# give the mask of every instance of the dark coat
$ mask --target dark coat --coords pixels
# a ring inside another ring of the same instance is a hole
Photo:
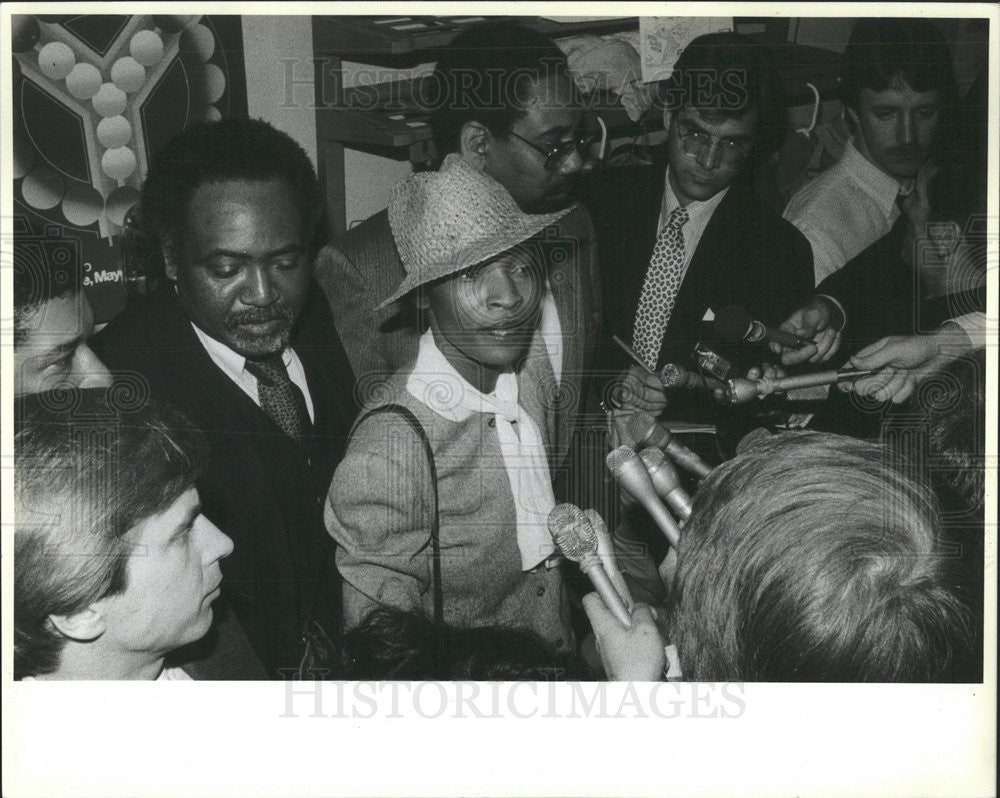
[[[235,541],[234,552],[221,563],[225,596],[272,679],[280,668],[296,667],[300,660],[300,637],[304,622],[313,615],[332,630],[339,621],[339,586],[333,562],[334,546],[323,525],[323,503],[336,465],[341,459],[354,410],[351,371],[321,293],[314,287],[290,343],[303,364],[315,412],[313,432],[304,446],[287,437],[245,393],[214,364],[200,342],[170,285],[147,298],[138,298],[93,340],[96,353],[112,370],[137,372],[147,381],[150,394],[183,410],[207,436],[211,449],[208,467],[198,483],[204,514]]]
[[[735,180],[706,227],[683,279],[660,353],[658,368],[671,361],[690,368],[690,355],[697,341],[714,341],[712,326],[702,321],[707,310],[736,305],[767,324],[778,325],[811,297],[813,280],[811,248],[803,235],[758,198],[745,174]],[[586,201],[594,218],[604,287],[604,325],[599,362],[604,370],[619,371],[630,365],[626,357],[610,340],[613,333],[631,344],[636,311],[655,242],[664,189],[666,163],[661,159],[656,166],[609,168],[593,176]],[[742,353],[751,363],[760,361],[760,350]]]

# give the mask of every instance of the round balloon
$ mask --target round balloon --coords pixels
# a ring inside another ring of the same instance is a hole
[[[27,175],[35,163],[36,155],[35,148],[26,131],[22,128],[15,127],[13,137],[13,179],[19,179]]]
[[[70,47],[62,42],[53,41],[43,46],[38,55],[38,66],[43,75],[53,80],[61,80],[67,77],[75,64],[75,55]]]
[[[155,24],[165,32],[170,33],[175,33],[187,27],[196,21],[196,17],[189,15],[154,15],[153,18]]]
[[[104,83],[92,99],[92,103],[97,113],[103,117],[110,117],[120,115],[125,109],[127,105],[127,99],[126,94],[112,83]]]
[[[181,55],[190,57],[200,63],[208,62],[214,53],[215,47],[215,39],[210,29],[203,24],[196,24],[183,31],[180,38],[180,51]]]
[[[102,169],[109,178],[121,181],[130,176],[136,170],[137,162],[135,153],[126,146],[107,150],[102,157],[101,162]]]
[[[139,90],[145,82],[145,69],[137,60],[130,56],[125,56],[115,61],[111,68],[111,77],[113,84],[124,92],[131,93]]]
[[[123,225],[125,217],[130,210],[140,200],[140,193],[138,189],[128,185],[115,188],[108,196],[105,202],[105,210],[110,221],[119,226]]]
[[[162,58],[164,50],[163,42],[159,35],[150,30],[137,31],[130,41],[130,54],[140,64],[145,67],[150,67],[159,63]]]
[[[40,34],[40,30],[37,19],[30,15],[13,15],[11,19],[11,33],[12,53],[22,53],[31,50],[38,41]]]
[[[67,90],[76,98],[82,100],[91,99],[99,90],[102,84],[102,79],[99,70],[91,64],[83,62],[76,64],[66,78]]]
[[[212,104],[220,100],[225,91],[226,83],[225,75],[221,68],[214,64],[205,64],[200,88],[201,90],[201,99],[207,104]]]
[[[114,116],[101,119],[97,126],[97,138],[103,147],[110,149],[121,147],[128,143],[132,136],[132,126],[124,116]]]
[[[65,192],[65,187],[63,179],[59,173],[48,165],[40,163],[25,176],[21,187],[23,200],[31,207],[40,210],[46,210],[55,207],[61,200]]]
[[[98,220],[104,208],[104,200],[99,191],[87,184],[76,183],[67,190],[62,202],[62,210],[65,217],[71,224],[82,227],[89,226]]]

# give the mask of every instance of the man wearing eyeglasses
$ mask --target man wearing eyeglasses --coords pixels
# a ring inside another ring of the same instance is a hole
[[[607,134],[596,116],[586,114],[562,53],[550,38],[521,26],[492,22],[468,28],[443,49],[430,82],[431,124],[439,157],[455,152],[503,186],[523,211],[535,214],[562,209],[574,203],[580,176],[594,167]],[[395,305],[379,310],[378,305],[396,289],[404,274],[384,210],[356,226],[321,251],[314,270],[329,299],[337,328],[362,392],[416,357],[420,327],[412,309]],[[600,326],[600,287],[593,224],[585,208],[580,204],[545,232],[552,246],[539,330],[553,365],[559,391],[556,457],[561,462],[567,452],[582,393],[583,375],[589,373]]]
[[[659,88],[668,136],[663,150],[654,154],[655,166],[611,168],[594,175],[587,203],[595,217],[604,285],[616,287],[604,295],[605,326],[598,359],[604,375],[628,368],[624,391],[616,394],[625,406],[657,414],[667,406],[667,395],[659,378],[629,362],[611,340],[613,334],[628,342],[650,370],[658,372],[667,362],[692,368],[692,350],[699,341],[718,348],[711,323],[716,311],[735,304],[766,323],[779,324],[810,290],[813,259],[805,237],[757,198],[752,186],[752,159],[765,148],[774,113],[769,106],[767,69],[756,46],[735,33],[717,33],[696,38],[682,53],[669,80]],[[676,395],[671,418],[705,414],[710,398]],[[724,350],[740,367],[760,362],[760,354],[744,347],[730,347]]]

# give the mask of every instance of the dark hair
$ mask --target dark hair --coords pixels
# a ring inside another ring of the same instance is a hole
[[[468,121],[477,121],[485,125],[494,136],[502,138],[508,135],[514,123],[524,115],[527,88],[551,75],[563,74],[566,69],[566,57],[550,38],[529,29],[506,23],[489,22],[471,27],[460,34],[442,50],[434,71],[430,77],[424,100],[431,108],[430,122],[439,157],[458,150],[461,130]]]
[[[700,486],[679,548],[672,625],[684,678],[700,681],[937,681],[949,676],[969,644],[968,616],[945,580],[945,557],[938,544],[939,521],[930,490],[891,468],[885,447],[864,441],[820,433],[788,433],[763,440],[715,470]]]
[[[229,118],[218,122],[193,126],[174,136],[154,157],[142,190],[142,214],[149,231],[158,238],[166,257],[176,260],[178,241],[184,230],[188,205],[195,190],[202,185],[227,181],[266,181],[278,179],[286,182],[296,203],[311,249],[317,246],[323,207],[315,171],[303,148],[289,136],[261,120]]]
[[[679,56],[670,77],[657,85],[657,102],[666,110],[677,111],[685,107],[694,107],[710,118],[714,115],[729,118],[739,118],[754,110],[757,114],[755,132],[758,142],[769,147],[774,145],[778,127],[772,94],[773,84],[769,62],[761,55],[762,47],[745,36],[730,31],[701,35],[691,41]]]
[[[950,363],[920,383],[916,399],[928,431],[929,477],[945,509],[968,513],[983,510],[985,499],[985,390],[986,374],[985,349],[980,349]]]
[[[18,397],[15,406],[15,500],[17,508],[14,557],[15,679],[55,671],[65,640],[49,621],[49,616],[76,613],[100,598],[124,592],[131,546],[126,534],[144,519],[162,512],[193,485],[206,456],[206,441],[185,416],[168,406],[147,400],[132,408],[113,389],[69,389]]]
[[[575,659],[555,654],[544,641],[531,631],[497,626],[462,628],[437,625],[420,612],[381,607],[370,613],[359,626],[346,633],[343,644],[343,661],[338,667],[346,679],[404,680],[551,680],[582,677],[583,668]]]
[[[14,331],[13,342],[15,347],[25,339],[31,319],[44,304],[53,300],[79,293],[82,289],[80,242],[74,240],[58,238],[35,238],[20,240],[15,236],[13,250]]]
[[[843,103],[849,108],[858,109],[861,92],[865,88],[878,92],[885,90],[899,77],[910,87],[917,92],[941,90],[943,103],[947,106],[954,88],[952,57],[949,46],[937,27],[930,20],[915,18],[879,18],[858,18],[845,51],[840,90]]]

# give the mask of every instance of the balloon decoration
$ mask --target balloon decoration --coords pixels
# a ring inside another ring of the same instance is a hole
[[[101,238],[117,236],[130,209],[138,201],[150,154],[146,149],[149,135],[164,137],[161,129],[148,128],[150,101],[161,81],[172,78],[169,101],[176,104],[179,90],[186,93],[186,105],[176,111],[187,124],[222,119],[218,104],[226,94],[228,61],[211,22],[197,15],[143,15],[108,17],[103,38],[88,32],[102,28],[95,17],[85,26],[73,27],[79,16],[18,14],[11,17],[11,38],[14,57],[15,112],[13,177],[21,185],[16,197],[48,222],[85,228],[96,224]],[[71,117],[58,117],[66,108],[82,122],[79,167],[60,166],[66,141],[72,141]],[[56,106],[39,105],[39,97],[50,97]],[[21,113],[27,101],[35,113]],[[172,72],[176,63],[182,72]]]

